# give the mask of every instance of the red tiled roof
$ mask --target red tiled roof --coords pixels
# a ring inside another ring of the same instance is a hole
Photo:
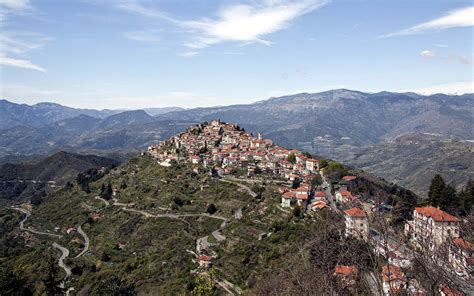
[[[474,250],[474,244],[467,241],[461,238],[456,238],[454,239],[453,240],[453,244],[458,247],[464,250],[470,251],[473,252]]]
[[[292,192],[286,192],[283,194],[283,198],[287,199],[291,199],[295,197],[295,194]]]
[[[213,260],[214,258],[212,256],[200,255],[199,258],[200,261],[204,261],[209,262]]]
[[[393,265],[384,265],[382,269],[383,282],[395,281],[399,280],[400,281],[404,281],[405,279],[405,275],[400,267]]]
[[[326,196],[325,192],[321,191],[319,191],[315,193],[315,196],[318,197],[325,197]]]
[[[351,192],[346,190],[343,190],[338,192],[343,196],[351,197],[352,196]]]
[[[335,275],[348,276],[352,275],[356,275],[358,272],[358,270],[356,266],[349,266],[341,265],[337,265],[335,268],[334,276]]]
[[[454,216],[451,215],[437,208],[430,206],[426,207],[416,207],[415,210],[418,213],[425,216],[430,217],[435,221],[438,222],[459,222],[460,220]]]
[[[464,294],[460,291],[459,290],[453,289],[446,285],[441,285],[440,290],[441,291],[447,296],[463,296]]]
[[[354,176],[345,176],[341,179],[348,182],[349,182],[354,180],[358,177]]]
[[[358,208],[353,208],[346,210],[345,213],[350,216],[353,217],[363,218],[367,216],[365,212],[362,209]]]

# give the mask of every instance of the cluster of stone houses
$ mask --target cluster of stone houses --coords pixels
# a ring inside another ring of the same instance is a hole
[[[167,166],[174,160],[183,160],[195,164],[201,164],[205,167],[211,168],[220,176],[233,173],[237,169],[245,169],[249,175],[258,170],[291,181],[297,180],[301,182],[297,188],[282,187],[281,191],[282,197],[281,205],[286,208],[296,205],[305,206],[315,190],[311,185],[311,181],[319,170],[319,161],[305,155],[300,151],[287,149],[273,144],[271,140],[262,138],[259,134],[256,138],[249,134],[236,125],[224,123],[219,120],[215,120],[211,122],[190,127],[185,131],[166,141],[148,148],[148,153],[159,159],[160,164]],[[314,209],[320,209],[327,206],[325,196],[316,196]]]
[[[280,177],[290,180],[318,171],[319,167],[318,160],[306,157],[300,151],[287,149],[273,144],[272,140],[261,138],[260,133],[256,138],[236,125],[224,123],[219,120],[214,121],[190,127],[185,131],[157,145],[150,146],[147,151],[164,163],[179,159],[186,160],[194,164],[202,164],[207,167],[213,167],[218,170],[222,169],[224,174],[232,173],[233,169],[245,168],[250,174],[256,170],[268,172]],[[294,161],[290,162],[287,157],[292,154],[295,156]],[[175,149],[162,149],[167,146]]]

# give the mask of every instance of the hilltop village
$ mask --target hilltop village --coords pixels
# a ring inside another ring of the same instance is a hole
[[[253,178],[264,176],[267,181],[279,184],[280,204],[281,208],[295,208],[308,213],[320,211],[327,209],[344,216],[346,236],[365,241],[371,245],[375,253],[385,257],[388,262],[382,269],[380,276],[385,296],[404,291],[409,295],[428,295],[418,281],[410,280],[402,270],[413,265],[419,252],[428,252],[435,260],[438,267],[453,274],[456,285],[466,287],[464,291],[472,291],[472,284],[468,283],[472,279],[474,263],[474,244],[463,239],[460,234],[461,219],[434,207],[416,207],[413,211],[413,220],[406,222],[404,230],[405,242],[401,241],[392,236],[393,230],[382,233],[372,226],[371,216],[374,209],[373,201],[361,200],[349,190],[358,177],[354,175],[343,175],[335,191],[320,165],[322,161],[300,151],[288,149],[274,144],[271,140],[262,138],[260,134],[253,136],[237,125],[215,120],[189,127],[186,131],[158,144],[149,147],[147,153],[155,157],[161,166],[171,166],[172,162],[186,162],[209,170],[212,176],[231,180],[238,177]],[[333,276],[338,277],[348,285],[353,284],[360,273],[355,266],[337,265]],[[463,295],[461,291],[451,288],[449,283],[440,283],[438,292],[442,295]],[[202,256],[204,261],[202,265],[209,266],[211,257]]]

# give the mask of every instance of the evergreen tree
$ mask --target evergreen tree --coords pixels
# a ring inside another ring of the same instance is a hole
[[[439,198],[438,203],[439,201],[438,206],[443,210],[450,212],[456,212],[460,209],[460,205],[459,201],[458,196],[454,187],[450,185],[446,185],[441,192],[441,196]]]
[[[53,258],[53,256],[49,255],[47,259],[47,265],[44,279],[42,280],[45,289],[46,295],[62,295],[63,293],[63,288],[60,287],[62,281],[63,280],[59,279],[58,280],[60,271],[58,266],[57,265],[56,259]]]
[[[444,179],[438,174],[436,174],[432,180],[431,183],[428,194],[429,199],[430,203],[434,206],[438,206],[442,197],[443,191],[445,189],[446,185]]]

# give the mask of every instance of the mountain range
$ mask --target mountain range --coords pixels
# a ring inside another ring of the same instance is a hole
[[[432,142],[453,139],[457,143],[470,146],[474,137],[474,94],[456,95],[437,94],[426,96],[413,93],[399,93],[387,92],[371,93],[342,89],[317,93],[303,93],[269,99],[250,104],[188,109],[174,108],[137,110],[129,111],[76,109],[50,103],[41,103],[31,106],[0,101],[0,154],[0,158],[13,155],[49,154],[62,150],[81,153],[89,153],[118,158],[157,142],[184,130],[188,125],[217,118],[240,125],[250,132],[260,133],[280,145],[303,150],[328,158],[340,160],[375,173],[379,170],[388,180],[398,182],[406,175],[403,171],[403,165],[395,166],[389,161],[370,163],[362,159],[380,159],[392,149],[387,144],[402,135],[413,134],[414,138],[426,133],[438,135]],[[418,149],[402,146],[392,158],[403,164],[409,161],[422,161],[430,165],[436,160],[430,156],[443,153],[457,145],[444,146],[436,143],[428,149]],[[424,183],[438,168],[430,171],[419,183]],[[461,173],[468,178],[473,171],[469,169]],[[401,157],[407,151],[411,151],[412,158]],[[410,188],[422,193],[420,185]],[[414,166],[414,179],[419,174]]]

